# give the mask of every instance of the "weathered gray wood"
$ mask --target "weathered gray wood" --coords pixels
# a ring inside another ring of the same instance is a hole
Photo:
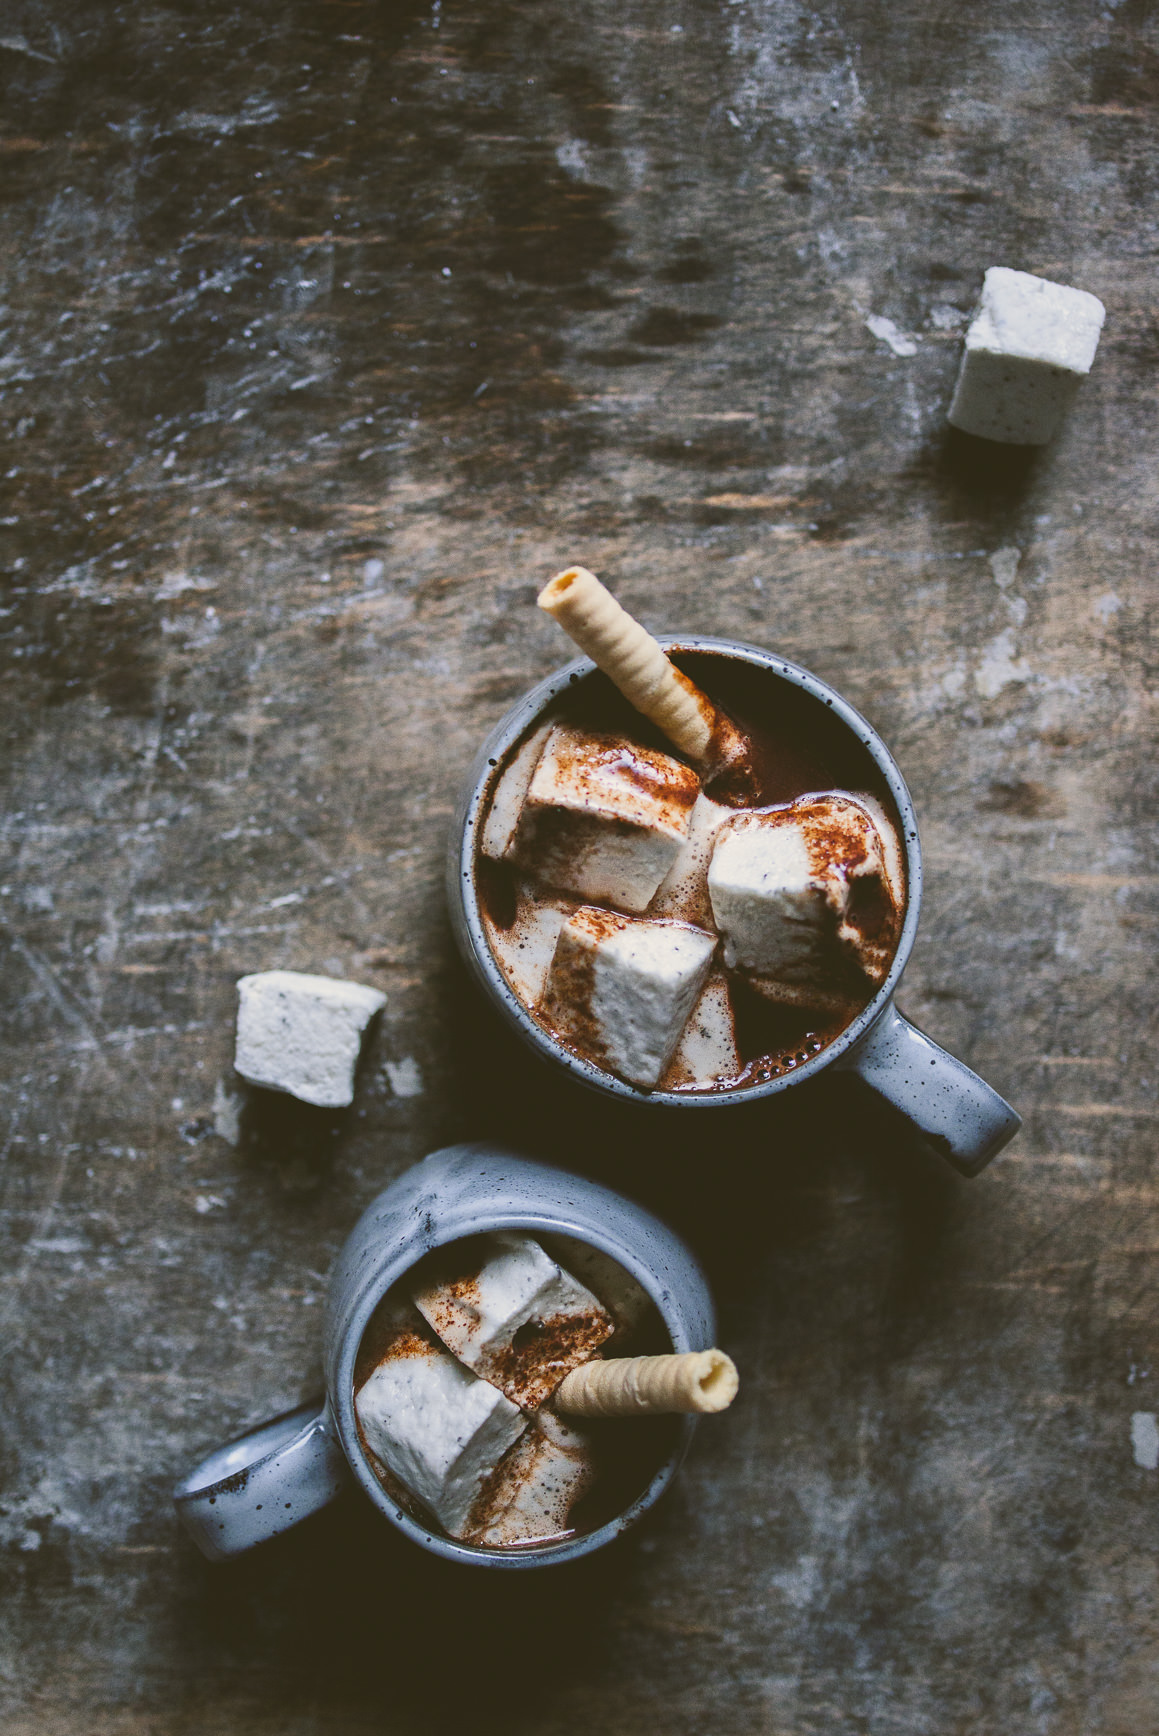
[[[933,4],[543,0],[158,6],[20,0],[0,31],[8,573],[4,637],[3,1419],[3,1704],[13,1734],[522,1730],[862,1736],[1136,1736],[1159,1720],[1154,1471],[1132,1460],[1131,1414],[1157,1412],[1155,1348],[1153,674],[1156,95],[1159,33],[1148,6]],[[654,628],[719,632],[778,647],[839,685],[891,741],[923,815],[930,890],[904,1005],[1023,1109],[1027,1129],[990,1173],[966,1185],[899,1148],[894,1128],[827,1087],[773,1115],[634,1120],[539,1073],[486,1014],[450,949],[439,876],[455,786],[488,724],[566,651],[530,602],[544,576],[578,558]],[[614,1181],[664,1210],[705,1257],[744,1386],[734,1412],[706,1424],[679,1490],[639,1538],[558,1578],[488,1583],[417,1558],[353,1501],[234,1568],[208,1569],[174,1531],[167,1485],[205,1447],[314,1389],[325,1270],[363,1203],[394,1173],[444,1141],[497,1134]],[[1035,270],[1100,294],[1109,312],[1100,354],[1060,440],[1032,462],[946,439],[944,420],[967,310],[990,263]],[[242,1102],[230,1070],[234,978],[273,965],[338,972],[384,987],[389,1008],[348,1118]]]

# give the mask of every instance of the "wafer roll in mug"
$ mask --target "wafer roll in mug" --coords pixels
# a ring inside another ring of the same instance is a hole
[[[591,1361],[571,1371],[556,1390],[554,1407],[567,1414],[587,1416],[632,1416],[667,1413],[715,1413],[729,1407],[738,1389],[738,1375],[731,1358],[716,1348],[698,1352]]]
[[[539,607],[552,616],[641,713],[658,726],[679,750],[698,763],[707,761],[720,722],[714,704],[672,664],[657,641],[615,600],[598,578],[585,568],[572,566],[554,577],[538,596]]]

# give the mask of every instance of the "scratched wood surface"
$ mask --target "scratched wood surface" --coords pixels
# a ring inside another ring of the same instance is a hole
[[[1146,3],[738,0],[346,0],[195,4],[6,0],[0,33],[5,501],[0,1378],[0,1707],[12,1736],[506,1732],[777,1736],[1134,1736],[1159,1724],[1154,1141],[1159,1110],[1149,967],[1155,947],[1153,652],[1159,21]],[[982,1179],[963,1184],[903,1143],[894,1124],[828,1084],[768,1113],[636,1119],[539,1072],[485,1010],[452,952],[439,882],[453,796],[480,736],[564,651],[531,604],[537,584],[571,558],[593,566],[653,628],[718,632],[777,648],[831,680],[884,731],[915,793],[928,857],[928,902],[902,1005],[1023,1110],[1021,1139]],[[666,1212],[703,1255],[744,1387],[733,1413],[704,1426],[676,1493],[631,1541],[558,1575],[485,1580],[420,1557],[353,1497],[237,1565],[209,1568],[174,1528],[168,1486],[210,1445],[318,1389],[320,1305],[330,1260],[369,1197],[427,1150],[469,1136],[500,1136],[612,1181]],[[1098,360],[1058,442],[1035,458],[948,438],[944,416],[970,306],[989,263],[1027,268],[1098,293],[1109,312]],[[236,976],[277,965],[354,976],[390,997],[346,1117],[248,1098],[230,1070]]]

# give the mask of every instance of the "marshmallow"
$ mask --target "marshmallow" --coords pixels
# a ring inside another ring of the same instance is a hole
[[[527,1428],[523,1414],[496,1387],[480,1379],[426,1335],[416,1316],[412,1333],[401,1331],[356,1396],[355,1409],[367,1448],[415,1495],[422,1500],[452,1537],[466,1538],[478,1524],[483,1490],[506,1452]]]
[[[710,975],[687,1021],[673,1060],[673,1068],[680,1076],[680,1084],[704,1084],[735,1078],[740,1074],[743,1065],[737,1043],[736,1028],[727,979],[723,971],[717,970]]]
[[[552,726],[545,723],[535,730],[519,746],[503,768],[495,785],[480,837],[480,849],[485,856],[497,860],[506,856],[513,846],[520,815],[533,774]]]
[[[1092,294],[1013,269],[994,267],[986,271],[980,304],[966,335],[964,353],[948,420],[964,432],[999,442],[1036,445],[1048,443],[1093,362],[1105,316],[1103,304]]]
[[[283,1091],[305,1102],[324,1107],[345,1107],[353,1101],[355,1071],[366,1026],[387,1002],[381,992],[352,982],[287,971],[270,971],[240,978],[235,1063],[236,1071],[250,1083]]]
[[[530,780],[510,854],[541,882],[584,898],[603,900],[636,914],[645,910],[676,859],[688,836],[690,816],[700,788],[698,774],[671,756],[612,737],[557,724],[548,737]],[[497,822],[495,843],[503,830]]]
[[[557,1249],[561,1260],[592,1292],[613,1317],[617,1334],[626,1334],[636,1329],[646,1317],[652,1305],[648,1292],[616,1259],[590,1244],[574,1237],[557,1235],[552,1237],[552,1249]]]
[[[459,1263],[413,1293],[414,1305],[449,1350],[520,1406],[537,1409],[571,1369],[592,1355],[614,1330],[614,1321],[592,1293],[556,1263],[532,1237],[517,1231],[505,1231],[453,1245],[446,1258]]]
[[[567,1531],[571,1507],[591,1487],[595,1475],[592,1454],[585,1437],[578,1428],[545,1412],[541,1414],[549,1429],[530,1428],[504,1460],[488,1491],[486,1516],[471,1537],[473,1543],[495,1547],[556,1540]]]
[[[533,1006],[542,998],[560,930],[570,911],[563,904],[523,897],[519,900],[515,921],[507,928],[501,928],[484,913],[488,937],[493,951],[513,988],[525,1005]]]
[[[896,942],[900,897],[878,829],[866,806],[844,795],[806,797],[789,807],[741,816],[718,835],[707,878],[715,921],[725,939],[725,964],[776,984],[807,985],[806,1003],[816,983],[841,976],[841,965],[850,955],[874,983],[885,978]],[[801,1000],[800,994],[774,992],[772,998]]]
[[[706,879],[716,837],[721,828],[735,817],[736,810],[719,803],[700,793],[691,811],[688,835],[678,855],[650,906],[649,913],[652,918],[672,917],[707,928],[713,926]]]
[[[655,1087],[667,1067],[711,966],[717,938],[685,923],[635,920],[585,905],[562,926],[543,1001],[543,1013],[558,1032],[599,1065],[637,1085]]]

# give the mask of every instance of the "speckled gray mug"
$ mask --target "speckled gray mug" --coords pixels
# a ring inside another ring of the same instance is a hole
[[[324,1334],[325,1398],[259,1426],[211,1454],[174,1488],[174,1499],[181,1522],[205,1555],[216,1561],[242,1553],[324,1507],[353,1481],[399,1530],[426,1549],[446,1558],[495,1568],[522,1569],[567,1561],[602,1547],[635,1522],[665,1491],[687,1452],[696,1418],[673,1418],[672,1443],[640,1493],[608,1522],[559,1542],[501,1550],[463,1544],[424,1526],[391,1499],[364,1456],[355,1423],[353,1377],[357,1349],[375,1306],[391,1285],[429,1251],[468,1235],[505,1228],[576,1237],[610,1256],[645,1288],[677,1352],[709,1348],[715,1341],[715,1313],[703,1273],[688,1247],[652,1214],[603,1186],[488,1144],[469,1144],[438,1151],[400,1177],[368,1206],[339,1255],[330,1284]]]
[[[506,753],[565,691],[597,674],[588,658],[577,659],[538,685],[503,718],[480,749],[461,796],[448,859],[448,897],[459,948],[488,995],[516,1030],[540,1054],[594,1088],[618,1098],[668,1107],[722,1109],[777,1094],[828,1069],[851,1072],[906,1116],[923,1137],[963,1175],[974,1176],[1008,1143],[1021,1125],[1020,1117],[988,1084],[909,1022],[896,1008],[893,999],[916,938],[922,891],[922,866],[916,814],[900,770],[877,732],[849,703],[817,676],[771,653],[739,642],[701,637],[662,636],[661,643],[671,652],[725,657],[764,672],[770,683],[786,684],[815,705],[817,726],[854,736],[895,805],[906,867],[907,899],[901,935],[889,973],[865,1009],[818,1054],[789,1073],[743,1087],[693,1093],[646,1091],[626,1082],[560,1045],[536,1022],[506,980],[491,951],[481,917],[476,871],[479,837],[492,784]]]

